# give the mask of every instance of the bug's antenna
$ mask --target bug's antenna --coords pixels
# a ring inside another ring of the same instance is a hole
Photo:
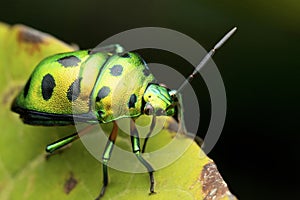
[[[218,49],[234,34],[237,29],[237,27],[235,27],[229,31],[212,49],[208,52],[198,65],[193,72],[182,84],[176,92],[177,93],[181,91],[189,82],[191,82],[194,77],[203,67],[215,53],[217,49]]]

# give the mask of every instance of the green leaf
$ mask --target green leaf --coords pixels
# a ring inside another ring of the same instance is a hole
[[[50,199],[93,199],[98,195],[102,185],[101,163],[92,156],[80,141],[74,143],[71,148],[65,150],[62,154],[55,155],[47,160],[44,151],[46,145],[75,131],[74,127],[43,127],[24,125],[15,113],[10,112],[10,104],[14,97],[23,86],[36,64],[45,57],[55,53],[75,50],[70,46],[63,43],[49,35],[37,31],[22,25],[10,26],[0,22],[0,110],[0,125],[1,129],[0,152],[0,200],[17,199]],[[205,155],[195,142],[193,143],[178,160],[171,165],[154,173],[156,183],[155,188],[156,194],[149,196],[149,178],[147,173],[139,174],[121,172],[113,169],[109,169],[110,182],[105,195],[103,199],[149,199],[153,200],[162,199],[235,199],[228,189],[212,160]],[[146,150],[150,151],[165,145],[172,140],[181,144],[189,143],[190,139],[183,137],[175,137],[171,130],[165,129],[150,140]],[[128,149],[130,148],[129,138],[121,135],[116,144]],[[170,153],[177,150],[172,148]]]

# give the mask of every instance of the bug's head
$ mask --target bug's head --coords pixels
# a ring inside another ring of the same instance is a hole
[[[144,91],[143,99],[145,102],[143,113],[147,115],[154,115],[159,116],[163,115],[168,116],[174,116],[175,112],[176,112],[175,107],[176,102],[175,91],[173,90],[168,89],[165,85],[161,84],[160,85],[154,84],[150,84],[147,88],[145,92]]]
[[[147,88],[145,92],[144,91],[143,99],[145,103],[143,113],[147,115],[159,116],[163,115],[166,116],[171,116],[175,119],[179,126],[178,129],[179,132],[186,133],[183,116],[182,101],[181,95],[175,90],[171,90],[167,88],[166,87],[166,86],[162,84],[156,85],[158,84],[150,84]]]

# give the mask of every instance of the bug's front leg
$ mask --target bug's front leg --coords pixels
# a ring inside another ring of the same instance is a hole
[[[102,156],[103,177],[103,185],[101,190],[100,193],[96,199],[97,200],[98,200],[104,195],[106,188],[108,184],[108,169],[107,164],[110,159],[112,152],[116,139],[118,131],[118,127],[116,122],[114,120],[113,125],[113,127],[105,148],[105,149]]]
[[[148,141],[148,140],[152,133],[156,124],[156,117],[157,116],[153,115],[151,124],[150,129],[147,135],[146,136],[145,141],[144,139],[144,143],[142,149],[142,153],[145,153],[146,145]]]
[[[140,162],[146,167],[149,174],[150,180],[150,195],[155,193],[154,190],[154,178],[153,174],[154,170],[153,168],[142,156],[140,148],[140,141],[138,132],[136,128],[135,121],[133,120],[129,120],[131,121],[130,123],[131,139],[133,154],[134,152]]]

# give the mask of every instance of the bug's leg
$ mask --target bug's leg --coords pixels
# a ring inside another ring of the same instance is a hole
[[[77,132],[73,134],[60,139],[46,146],[46,152],[49,153],[51,154],[49,155],[54,155],[51,153],[57,152],[57,150],[62,149],[60,148],[66,147],[66,146],[79,138],[78,134]]]
[[[138,132],[136,128],[136,126],[134,120],[129,120],[131,121],[130,123],[131,139],[133,154],[134,152],[140,162],[146,167],[148,172],[149,172],[150,182],[150,194],[154,194],[154,178],[153,174],[154,170],[152,166],[143,158],[141,153],[140,150],[140,141]]]
[[[156,124],[156,117],[154,114],[153,116],[149,132],[146,136],[145,141],[144,139],[144,143],[142,149],[142,153],[146,152],[145,151],[147,142],[149,138],[153,131]]]
[[[118,127],[116,122],[114,120],[113,125],[113,127],[105,148],[105,149],[102,156],[103,178],[103,185],[99,195],[96,199],[97,200],[98,200],[104,195],[106,188],[108,184],[108,173],[107,164],[110,159],[111,155],[116,139],[118,131]]]
[[[73,134],[60,139],[46,146],[46,152],[51,153],[48,155],[52,155],[52,153],[64,147],[78,139],[79,137],[85,134],[90,131],[90,130],[93,126],[91,125],[86,127],[79,132],[77,132]],[[46,157],[49,158],[49,156]]]
[[[98,46],[91,50],[91,54],[101,52],[106,52],[114,54],[120,54],[124,53],[125,50],[124,49],[121,45],[117,44],[113,44],[111,45],[103,46],[99,46],[98,48]]]

